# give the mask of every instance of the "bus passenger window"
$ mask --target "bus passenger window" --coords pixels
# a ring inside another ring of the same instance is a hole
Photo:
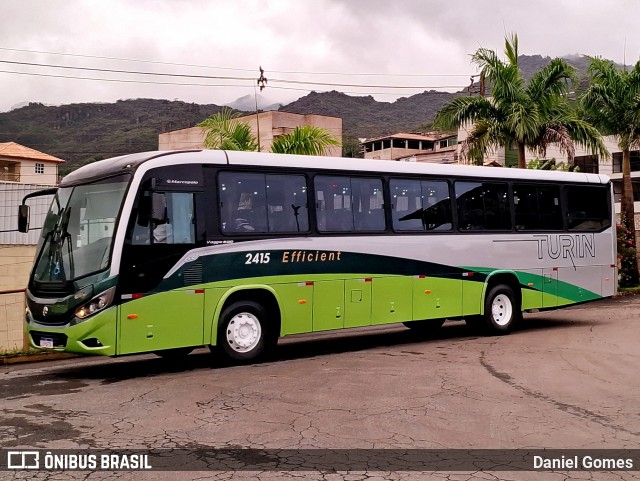
[[[560,191],[559,187],[550,185],[514,184],[513,188],[514,192],[515,222],[517,230],[561,230],[563,226],[560,199]]]
[[[269,232],[307,232],[309,229],[309,221],[307,191],[306,180],[304,176],[300,175],[266,175],[267,209]]]
[[[219,191],[221,228],[224,233],[254,233],[267,232],[267,215],[265,180],[264,174],[258,174],[234,172],[222,172],[219,176]]]
[[[316,208],[317,214],[318,230],[328,232],[350,231],[354,230],[354,223],[352,211],[351,183],[349,178],[343,177],[315,176],[315,185],[317,204]]]
[[[611,226],[610,206],[609,189],[605,186],[577,186],[575,187],[566,187],[567,213],[568,227],[570,231],[595,231]]]
[[[452,226],[452,214],[448,183],[444,181],[423,181],[404,179],[391,179],[390,185],[392,204],[392,217],[394,231],[421,231],[450,230]]]
[[[458,209],[458,226],[460,230],[511,230],[511,224],[508,191],[508,187],[506,183],[455,182],[455,187]]]
[[[351,184],[353,195],[353,204],[354,226],[356,231],[381,231],[385,230],[385,221],[383,208],[384,204],[382,183],[381,179],[351,178]]]

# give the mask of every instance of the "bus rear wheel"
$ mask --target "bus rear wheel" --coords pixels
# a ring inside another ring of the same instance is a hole
[[[499,335],[506,334],[512,331],[521,316],[520,306],[516,296],[512,288],[505,284],[498,284],[490,289],[485,299],[485,312],[484,317],[486,329],[488,334]]]
[[[264,355],[267,347],[268,329],[266,324],[267,316],[267,311],[261,304],[251,301],[240,301],[232,304],[225,308],[221,315],[217,342],[218,346],[225,355],[235,361],[248,361],[256,359]]]

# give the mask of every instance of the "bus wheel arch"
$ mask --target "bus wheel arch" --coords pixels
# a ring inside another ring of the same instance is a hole
[[[228,295],[217,312],[216,321],[213,326],[217,331],[215,350],[236,361],[247,361],[261,357],[268,352],[275,346],[280,335],[281,325],[281,311],[275,295],[269,290],[262,288],[248,288],[234,291]]]
[[[522,307],[522,298],[520,285],[517,276],[513,273],[497,273],[490,276],[486,281],[483,297],[482,309],[482,314],[471,319],[470,324],[474,327],[481,327],[487,334],[496,335],[509,334],[522,318],[521,305]]]

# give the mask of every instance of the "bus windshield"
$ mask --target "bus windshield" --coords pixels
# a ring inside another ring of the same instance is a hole
[[[109,266],[111,247],[117,218],[130,176],[126,175],[108,179],[90,184],[59,188],[54,198],[44,222],[38,248],[38,255],[34,271],[34,280],[40,282],[67,282],[104,269]]]

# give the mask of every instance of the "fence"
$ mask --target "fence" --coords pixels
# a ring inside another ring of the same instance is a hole
[[[30,224],[32,228],[27,234],[17,232],[17,212],[24,196],[30,193],[52,187],[29,184],[16,184],[0,183],[0,352],[21,349],[25,348],[23,331],[24,313],[24,290],[27,284],[30,271],[35,253],[35,246],[40,236],[40,230],[53,196],[46,196],[29,199],[27,203],[30,207]]]

